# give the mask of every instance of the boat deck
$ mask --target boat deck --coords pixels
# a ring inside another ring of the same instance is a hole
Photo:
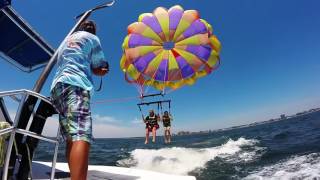
[[[196,180],[196,178],[192,176],[187,176],[173,175],[156,172],[150,171],[131,168],[108,166],[90,165],[88,169],[88,180],[152,180],[192,180]],[[43,180],[50,179],[51,163],[35,161],[33,162],[32,171],[33,171],[32,175],[34,180]],[[56,170],[55,179],[68,180],[70,176],[67,163],[56,163]]]

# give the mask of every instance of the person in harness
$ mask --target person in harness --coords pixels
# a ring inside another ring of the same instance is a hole
[[[156,139],[156,131],[159,127],[158,122],[160,120],[159,116],[155,114],[153,110],[150,110],[149,113],[149,115],[145,118],[143,120],[146,125],[146,135],[145,144],[148,144],[149,138],[149,133],[152,132],[152,142],[155,143]]]
[[[165,143],[171,143],[171,122],[173,119],[171,115],[171,114],[168,113],[168,111],[165,111],[162,117],[162,120],[165,132],[164,131],[165,139]]]

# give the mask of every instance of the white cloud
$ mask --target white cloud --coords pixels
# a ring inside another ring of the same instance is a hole
[[[135,117],[134,120],[130,121],[131,124],[142,124],[143,122],[141,118],[139,118]]]
[[[104,124],[93,124],[93,133],[95,138],[110,138],[129,137],[135,137],[144,136],[144,127],[137,126],[135,127],[127,127],[118,125]]]
[[[120,120],[116,120],[116,118],[110,117],[108,116],[94,115],[93,126],[93,136],[96,138],[109,138],[130,137],[135,137],[144,136],[144,125],[143,125],[140,120],[140,126],[138,123],[129,127],[122,125],[116,122],[123,122]],[[55,115],[47,120],[43,131],[44,135],[51,136],[55,136],[57,132],[58,124],[58,116]]]
[[[107,123],[117,123],[121,122],[120,120],[116,120],[116,118],[109,116],[103,116],[98,114],[94,114],[92,117],[94,123],[102,124]]]

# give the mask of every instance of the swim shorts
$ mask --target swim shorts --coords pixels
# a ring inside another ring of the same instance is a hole
[[[153,132],[152,131],[155,126],[156,130],[159,129],[159,125],[157,124],[152,125],[146,124],[146,130],[147,128],[149,132]]]
[[[61,129],[61,133],[63,137],[70,140],[75,141],[81,140],[90,143],[92,142],[92,122],[90,106],[90,92],[79,87],[63,83],[57,83],[51,92],[52,101],[55,107],[59,113],[59,121]]]

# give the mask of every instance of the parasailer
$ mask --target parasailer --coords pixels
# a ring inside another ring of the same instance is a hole
[[[133,84],[138,87],[141,99],[148,96],[145,95],[147,87],[151,86],[160,91],[162,96],[165,94],[167,89],[175,90],[185,85],[193,85],[199,77],[203,77],[211,73],[219,66],[220,62],[219,54],[221,47],[220,42],[213,33],[212,26],[200,17],[199,13],[195,10],[184,10],[181,6],[177,5],[172,7],[168,10],[162,7],[158,7],[151,13],[144,13],[139,16],[138,21],[128,26],[128,35],[126,36],[122,45],[123,50],[123,54],[121,59],[120,66],[124,73],[126,81]]]
[[[171,121],[173,120],[172,116],[168,111],[164,111],[164,113],[161,118],[161,119],[163,123],[164,131],[165,143],[171,143]]]
[[[158,121],[160,121],[160,118],[158,114],[155,114],[154,110],[151,109],[149,112],[149,115],[145,118],[143,118],[143,120],[146,126],[146,133],[145,144],[148,144],[149,138],[149,133],[152,132],[152,142],[155,143],[156,139],[156,131],[159,127]]]

